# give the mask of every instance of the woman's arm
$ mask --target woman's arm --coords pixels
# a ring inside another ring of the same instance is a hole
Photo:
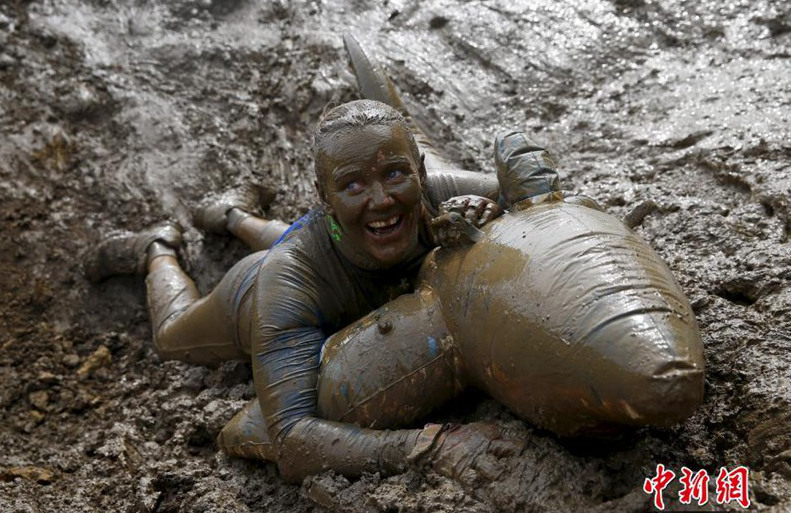
[[[298,482],[308,475],[331,469],[348,476],[357,476],[366,471],[388,474],[403,471],[422,431],[418,429],[392,431],[363,429],[353,425],[328,421],[316,417],[317,383],[320,353],[326,337],[321,328],[323,318],[318,297],[320,278],[308,263],[285,250],[270,253],[257,279],[255,294],[255,316],[253,329],[252,358],[255,386],[270,438],[276,449],[278,467],[286,480]]]
[[[499,186],[496,175],[457,169],[452,170],[445,170],[429,173],[427,177],[427,198],[432,208],[436,211],[441,203],[458,196],[472,195],[484,197],[494,201],[498,201],[499,195]]]
[[[445,169],[427,175],[427,196],[432,208],[437,210],[441,204],[457,196],[475,195],[499,202],[501,206],[506,207],[527,197],[560,190],[559,179],[554,160],[546,149],[532,140],[521,131],[498,135],[495,141],[495,162],[497,174],[489,174],[460,170]]]

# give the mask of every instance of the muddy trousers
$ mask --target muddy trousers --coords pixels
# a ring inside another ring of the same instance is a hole
[[[251,349],[240,344],[239,340],[247,340],[244,331],[249,325],[243,327],[242,318],[250,319],[240,306],[251,303],[243,300],[245,295],[249,294],[256,272],[266,255],[266,250],[279,239],[288,227],[285,223],[248,216],[235,226],[232,233],[258,251],[238,262],[223,278],[216,288],[206,297],[201,298],[194,283],[173,258],[162,264],[156,258],[146,278],[148,307],[156,350],[163,359],[173,359],[200,365],[215,366],[226,360],[249,360]]]
[[[241,345],[237,326],[239,314],[233,310],[237,292],[246,280],[252,282],[256,270],[268,251],[260,251],[247,256],[233,267],[210,294],[201,298],[192,280],[180,267],[173,265],[162,266],[150,271],[146,278],[148,308],[153,330],[155,348],[160,357],[166,360],[177,360],[199,365],[216,366],[226,360],[249,360],[250,349]]]

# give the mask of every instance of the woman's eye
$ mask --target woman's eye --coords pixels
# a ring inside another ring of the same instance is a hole
[[[395,179],[399,178],[405,174],[402,170],[398,169],[393,169],[395,170],[390,170],[387,175],[387,178],[393,180],[391,179]]]
[[[356,192],[360,190],[362,186],[361,186],[360,182],[356,181],[351,181],[346,184],[345,188],[347,192]]]

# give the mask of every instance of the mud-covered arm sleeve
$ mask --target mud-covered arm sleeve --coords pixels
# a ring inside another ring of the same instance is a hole
[[[358,428],[352,425],[327,421],[316,417],[317,381],[320,352],[326,336],[321,330],[322,320],[319,297],[320,278],[308,264],[289,252],[272,252],[256,279],[252,355],[255,388],[267,426],[268,434],[277,451],[277,463],[285,479],[294,483],[311,474],[330,469],[349,476],[356,476],[365,471],[391,473],[402,470],[419,434],[420,430],[381,431]]]
[[[428,199],[433,209],[437,209],[441,203],[456,196],[473,195],[485,197],[498,202],[499,192],[499,186],[497,178],[494,174],[487,174],[479,172],[460,170],[449,170],[435,171],[428,174],[427,179],[428,186],[427,191]]]
[[[330,421],[314,417],[304,417],[294,425],[290,432],[283,438],[279,446],[278,467],[285,480],[294,483],[298,483],[308,476],[328,470],[332,470],[348,477],[358,477],[364,472],[378,472],[384,475],[391,475],[406,471],[410,454],[414,452],[423,429],[379,430],[361,428],[354,425]]]
[[[429,204],[435,209],[444,201],[456,196],[473,195],[482,196],[498,202],[503,208],[526,198],[561,190],[555,162],[547,150],[521,131],[497,135],[495,142],[495,159],[496,175],[460,170],[440,170],[427,175]]]

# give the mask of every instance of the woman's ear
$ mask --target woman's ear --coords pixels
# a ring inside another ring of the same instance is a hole
[[[326,192],[318,180],[314,180],[314,186],[316,189],[319,199],[324,210],[328,213],[332,214],[333,212],[331,207],[327,199]]]

